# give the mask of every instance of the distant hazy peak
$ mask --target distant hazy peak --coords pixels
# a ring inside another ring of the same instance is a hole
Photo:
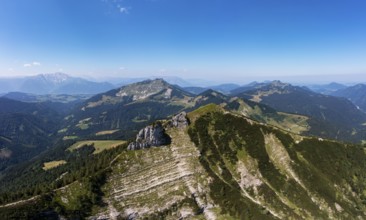
[[[48,82],[51,82],[57,84],[64,82],[69,79],[73,78],[72,77],[64,73],[58,72],[54,73],[49,73],[36,75],[35,77],[40,77],[44,79]]]
[[[123,86],[119,89],[122,91],[122,90],[139,89],[146,87],[147,88],[153,88],[157,89],[159,88],[161,89],[166,88],[172,86],[164,80],[160,78],[159,78],[151,80],[152,79],[150,79],[139,82],[134,83]]]
[[[263,91],[276,90],[280,90],[280,91],[293,89],[298,87],[292,85],[288,83],[284,83],[278,80],[274,80],[274,81],[263,83],[258,83],[257,85],[251,86],[253,87],[249,90],[259,90]],[[300,88],[299,86],[298,88]]]
[[[357,84],[352,87],[356,89],[361,89],[366,88],[366,85],[364,84],[360,84],[362,83],[358,84]],[[352,88],[351,86],[350,88]]]
[[[328,84],[328,86],[332,86],[337,87],[341,86],[344,87],[344,85],[336,82],[332,82]]]
[[[197,95],[200,96],[215,96],[226,97],[225,95],[220,92],[217,91],[213,89],[208,89],[204,91],[201,93]]]
[[[130,85],[139,84],[150,84],[154,85],[152,84],[159,85],[157,84],[168,86],[166,85],[171,85],[162,78],[157,78],[155,79],[150,79],[139,82],[132,84]]]
[[[290,86],[292,85],[288,83],[284,83],[279,80],[275,80],[270,83],[269,84],[270,86],[283,88],[289,86]]]
[[[117,93],[116,94],[117,97],[133,96],[133,100],[138,100],[146,98],[150,96],[158,93],[164,90],[166,90],[166,98],[170,98],[172,90],[174,87],[162,79],[158,78],[158,79],[151,80],[147,80],[140,82],[135,83],[121,87]]]

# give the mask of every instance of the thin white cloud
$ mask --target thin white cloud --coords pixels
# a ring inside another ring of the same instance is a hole
[[[125,70],[126,68],[122,66],[123,67],[119,67],[119,70]]]
[[[128,13],[128,9],[124,7],[120,7],[119,9],[121,13],[129,14]]]
[[[129,13],[129,9],[125,7],[123,7],[119,5],[117,6],[118,8],[120,13],[124,14],[128,14]]]
[[[123,6],[124,2],[123,0],[100,0],[108,6],[108,10],[107,13],[110,14],[115,13],[117,8],[117,12],[123,14],[129,14],[131,8],[129,7]]]
[[[41,66],[41,64],[42,63],[38,62],[35,61],[31,63],[27,63],[22,66],[27,67]]]

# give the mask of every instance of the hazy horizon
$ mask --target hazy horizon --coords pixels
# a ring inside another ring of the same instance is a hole
[[[0,76],[0,80],[13,79],[21,79],[25,77],[34,77],[43,74],[51,74],[60,73],[65,74],[71,77],[75,77],[84,79],[95,82],[108,82],[115,85],[121,84],[130,83],[141,81],[148,79],[153,79],[162,78],[170,82],[177,82],[175,84],[187,84],[187,86],[191,86],[206,87],[218,85],[223,84],[236,84],[242,86],[255,82],[259,83],[278,80],[285,83],[290,83],[294,85],[304,86],[309,85],[324,85],[332,83],[337,83],[342,84],[347,86],[351,86],[357,84],[362,83],[366,84],[366,77],[362,75],[354,75],[346,80],[343,75],[314,76],[305,75],[301,76],[285,76],[279,77],[275,76],[265,77],[267,76],[257,77],[253,76],[249,77],[227,78],[224,80],[219,80],[212,78],[207,79],[201,78],[188,78],[184,76],[174,75],[154,75],[154,74],[143,76],[133,76],[129,77],[121,76],[112,76],[106,75],[98,77],[83,76],[73,75],[67,73],[61,72],[57,72],[53,73],[41,73],[32,75],[14,76]]]

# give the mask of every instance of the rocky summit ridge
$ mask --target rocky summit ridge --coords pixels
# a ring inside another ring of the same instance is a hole
[[[137,133],[136,141],[133,142],[128,145],[128,150],[136,150],[153,147],[154,146],[159,146],[166,145],[170,143],[170,137],[166,134],[164,129],[161,123],[157,121],[157,123],[148,126],[140,130],[138,134]]]
[[[187,113],[184,111],[174,116],[173,117],[170,122],[170,123],[172,127],[180,128],[184,128],[188,126],[189,125],[189,121],[187,117]]]
[[[161,122],[157,122],[153,124],[148,126],[147,126],[139,131],[137,135],[136,140],[128,145],[128,150],[136,150],[165,145],[167,145],[171,143],[171,138],[167,135],[163,126]],[[186,111],[185,113],[184,111],[172,117],[172,119],[166,124],[172,127],[179,128],[183,128],[187,127],[189,123],[188,121]]]

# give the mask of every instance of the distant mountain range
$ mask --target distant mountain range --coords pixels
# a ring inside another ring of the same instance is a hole
[[[293,123],[298,122],[300,128],[294,129],[301,131],[307,130],[305,117],[301,116],[296,117],[290,114],[283,113],[279,114],[271,107],[248,100],[242,100],[238,98],[233,98],[212,89],[208,89],[196,95],[188,92],[178,86],[169,84],[164,79],[157,79],[153,80],[147,80],[140,82],[127,85],[95,96],[85,101],[72,111],[69,116],[65,117],[63,131],[65,136],[83,136],[97,133],[106,130],[119,130],[113,134],[116,136],[127,138],[143,126],[156,120],[167,117],[181,111],[191,111],[205,105],[210,104],[224,105],[226,108],[257,120],[261,122],[272,124],[284,128],[293,120]]]
[[[344,98],[321,94],[311,91],[305,87],[300,87],[278,81],[274,81],[270,83],[257,84],[243,92],[236,95],[242,98],[265,104],[279,111],[309,116],[312,119],[309,121],[311,129],[310,132],[317,135],[321,134],[332,139],[341,139],[351,141],[364,139],[365,129],[364,124],[366,121],[366,115],[361,111],[351,102]]]
[[[347,99],[316,93],[304,87],[300,87],[278,81],[259,83],[255,82],[243,87],[233,84],[218,86],[214,88],[226,88],[226,91],[233,88],[232,92],[237,94],[226,95],[215,90],[206,88],[200,94],[192,94],[185,88],[170,84],[162,79],[155,79],[130,84],[94,96],[86,95],[37,95],[17,92],[4,95],[3,103],[0,109],[7,109],[8,114],[1,114],[7,119],[6,123],[16,125],[25,118],[44,117],[38,122],[50,121],[54,123],[52,129],[48,129],[45,136],[49,140],[48,131],[56,132],[58,138],[64,139],[105,138],[118,138],[129,139],[136,132],[144,126],[157,120],[168,117],[180,111],[191,111],[205,105],[213,103],[219,105],[232,112],[239,114],[257,121],[299,134],[307,134],[345,141],[360,142],[365,139],[366,131],[364,124],[366,120],[366,115]],[[15,117],[9,115],[12,109],[17,114],[17,105],[22,111],[22,115]],[[12,139],[14,144],[16,137],[3,133],[4,140]],[[58,78],[55,83],[65,80],[64,78]],[[107,132],[108,135],[96,135]],[[48,128],[49,122],[43,126]],[[12,151],[9,144],[8,152]],[[52,111],[56,116],[51,116]],[[16,102],[8,99],[18,100]],[[43,137],[39,136],[41,141]]]
[[[77,94],[73,95],[63,94],[42,94],[40,95],[28,93],[18,92],[11,92],[3,95],[2,97],[19,101],[26,102],[34,103],[45,102],[57,102],[64,103],[77,102],[81,100],[85,100],[91,97],[93,95],[87,94]]]
[[[184,87],[185,90],[194,94],[198,94],[211,89],[220,92],[224,94],[231,94],[233,90],[234,90],[240,87],[240,85],[236,84],[228,83],[230,84],[222,84],[213,86],[203,87]]]
[[[366,112],[366,85],[364,84],[358,84],[356,85],[338,90],[332,93],[332,95],[346,98],[348,99],[361,109]]]
[[[60,73],[54,74],[45,74],[27,78],[22,85],[30,91],[30,86],[24,86],[30,83],[39,93],[53,90],[54,94],[42,95],[36,95],[29,93],[16,92],[5,94],[4,97],[25,102],[43,102],[60,113],[64,113],[72,112],[65,123],[66,134],[71,136],[90,133],[90,129],[95,131],[127,128],[133,124],[137,125],[136,130],[145,123],[151,122],[161,117],[165,117],[183,109],[193,109],[216,100],[216,104],[225,103],[229,103],[229,97],[238,97],[267,105],[277,111],[303,115],[309,117],[309,134],[320,135],[326,137],[343,140],[358,141],[362,140],[364,127],[362,124],[366,122],[365,114],[356,108],[365,109],[365,105],[362,98],[364,85],[359,85],[343,89],[333,93],[336,96],[342,96],[350,100],[317,93],[306,87],[301,87],[283,83],[279,81],[255,82],[242,86],[235,84],[224,84],[206,87],[184,87],[161,80],[150,80],[126,85],[118,89],[106,89],[113,86],[102,87],[107,84],[92,82]],[[345,86],[340,84],[331,83],[331,84],[315,87],[329,92]],[[149,86],[158,90],[151,93],[146,93],[136,100],[134,92],[149,91]],[[73,94],[85,94],[92,91],[110,90],[90,98],[92,95],[72,95]],[[171,81],[184,85],[185,81],[177,77],[170,77]],[[163,91],[173,96],[170,98],[164,98]],[[126,95],[118,96],[120,90]],[[58,94],[62,91],[71,95]],[[220,103],[217,100],[221,92]],[[85,129],[87,123],[89,129]],[[78,90],[69,89],[74,87]],[[90,122],[83,121],[88,119]],[[201,99],[197,97],[206,97]],[[65,110],[61,112],[58,109]]]
[[[183,110],[190,111],[211,103],[225,106],[229,110],[264,123],[268,123],[279,127],[283,129],[290,129],[297,133],[307,131],[307,118],[303,116],[299,116],[283,113],[279,113],[271,107],[250,101],[231,97],[211,89],[205,91],[197,95],[192,94],[175,85],[172,85],[161,79],[154,79],[131,84],[96,95],[92,97],[85,95],[38,95],[16,92],[7,94],[2,98],[3,102],[0,108],[0,112],[6,110],[9,114],[13,111],[14,114],[19,113],[17,109],[22,110],[22,114],[28,117],[33,117],[41,114],[44,118],[39,120],[40,124],[47,119],[54,122],[51,129],[47,129],[47,133],[44,133],[47,138],[50,133],[56,133],[52,136],[52,140],[63,139],[106,138],[118,138],[129,139],[140,129],[148,124],[160,119],[168,117]],[[7,123],[15,125],[19,124],[18,119],[9,117]],[[8,137],[4,132],[3,137],[9,139],[14,139],[14,137]],[[10,145],[6,152],[12,152]],[[111,134],[103,135],[97,135],[106,132]],[[34,109],[35,105],[39,109]],[[49,124],[44,125],[48,128]]]
[[[9,78],[0,78],[0,94],[3,94],[11,92],[19,92],[35,94],[72,94],[96,94],[126,85],[147,80],[152,80],[157,78],[161,78],[172,85],[176,85],[193,94],[198,94],[208,89],[212,89],[219,92],[229,95],[235,95],[253,88],[270,83],[270,81],[258,82],[250,82],[252,83],[242,85],[234,83],[221,83],[203,79],[184,79],[174,76],[157,76],[131,78],[123,77],[109,77],[103,78],[104,81],[90,79],[86,79],[79,77],[73,77],[63,73],[49,73],[45,74],[39,74],[34,76],[30,76]],[[333,82],[328,84],[308,84],[303,86],[314,92],[329,95],[333,95],[339,90],[349,87],[339,83]]]
[[[115,86],[110,83],[102,82],[94,82],[80,78],[76,77],[72,77],[66,74],[62,73],[53,73],[51,74],[38,74],[40,75],[26,77],[5,79],[5,78],[0,79],[0,93],[16,92],[20,92],[38,94],[95,94],[103,92],[115,88]]]
[[[347,88],[347,86],[345,85],[333,82],[332,83],[321,85],[306,85],[309,89],[315,92],[327,95],[330,95],[339,90],[341,90]]]

